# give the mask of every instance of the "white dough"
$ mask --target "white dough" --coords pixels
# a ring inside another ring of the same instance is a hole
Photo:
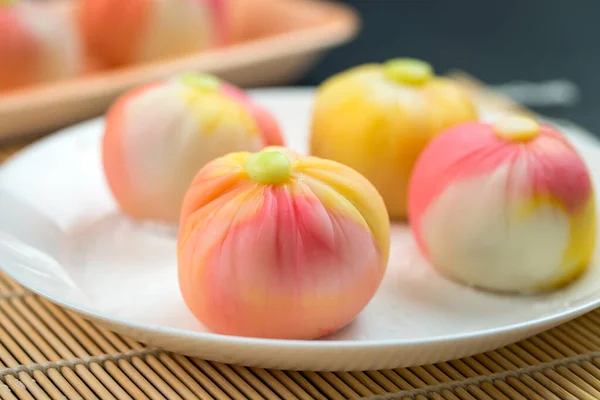
[[[538,207],[526,216],[517,217],[518,208],[523,206],[530,196],[514,188],[524,183],[522,179],[525,175],[525,160],[510,167],[506,165],[500,166],[496,171],[477,177],[452,183],[431,203],[421,219],[421,235],[428,248],[432,263],[445,274],[455,279],[471,285],[494,290],[524,292],[533,291],[541,285],[553,282],[566,272],[561,267],[561,261],[569,240],[570,221],[568,215],[560,209],[549,204]],[[509,187],[506,182],[510,172],[511,178]]]
[[[203,2],[196,0],[154,0],[154,5],[148,28],[141,43],[138,53],[137,59],[144,62],[160,59],[166,56],[176,56],[189,52],[199,50],[207,46],[212,37],[211,33],[213,29],[212,22],[208,8]]]
[[[184,194],[196,173],[207,163],[213,159],[235,151],[258,151],[264,146],[260,135],[251,133],[237,120],[224,120],[211,132],[207,134],[203,121],[199,120],[191,105],[187,104],[181,94],[182,85],[170,84],[154,88],[143,93],[126,105],[126,112],[124,153],[130,180],[134,191],[140,198],[149,200],[146,208],[156,210],[165,209],[167,214],[178,213]]]
[[[39,78],[45,80],[59,79],[71,77],[80,72],[82,67],[82,48],[76,28],[70,20],[60,13],[54,12],[44,12],[26,3],[18,3],[17,7],[23,23],[39,42],[43,53],[43,61],[40,65]]]

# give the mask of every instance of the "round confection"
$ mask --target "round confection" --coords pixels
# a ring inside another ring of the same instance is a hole
[[[184,194],[193,178],[200,168],[213,159],[234,151],[257,151],[268,145],[282,145],[283,141],[277,122],[265,109],[256,104],[244,91],[213,76],[202,74],[185,74],[174,78],[149,84],[135,89],[121,96],[110,109],[107,115],[103,141],[103,165],[109,187],[122,211],[134,219],[177,223]]]
[[[596,231],[596,216],[593,186],[587,166],[574,147],[554,128],[526,116],[512,115],[491,124],[482,122],[466,123],[450,129],[431,142],[421,155],[414,169],[409,191],[409,215],[412,231],[423,253],[437,269],[447,276],[463,283],[490,290],[508,292],[536,292],[558,288],[573,280],[587,268],[594,250]]]
[[[336,331],[354,319],[373,297],[382,280],[388,262],[390,242],[390,223],[383,201],[374,187],[362,175],[342,164],[314,157],[304,157],[282,147],[269,147],[257,153],[238,152],[213,160],[200,171],[189,188],[183,204],[178,241],[178,267],[179,285],[185,303],[198,320],[214,332],[231,335],[283,339],[314,339]]]
[[[334,76],[326,81],[318,88],[313,113],[311,144],[311,153],[316,156],[331,159],[345,164],[357,170],[371,181],[384,198],[390,216],[396,218],[406,218],[406,201],[408,182],[418,155],[430,140],[443,130],[456,124],[477,119],[476,110],[467,93],[451,80],[435,75],[431,66],[423,61],[411,59],[395,59],[382,64],[368,64],[353,68]]]
[[[82,0],[78,15],[82,33],[90,54],[109,65],[115,66],[168,59],[196,52],[221,43],[225,40],[226,26],[225,0]]]
[[[34,3],[0,0],[0,91],[20,89],[36,84],[55,81],[74,76],[81,70],[82,62],[80,44],[75,27],[68,18],[44,5]]]

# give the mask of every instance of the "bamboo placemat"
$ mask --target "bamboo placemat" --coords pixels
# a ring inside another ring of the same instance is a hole
[[[0,272],[0,400],[61,399],[297,399],[349,399],[362,398],[438,400],[543,399],[600,399],[600,310],[589,313],[573,321],[528,339],[495,351],[459,360],[418,367],[376,371],[327,373],[278,371],[228,365],[186,357],[151,348],[97,326],[26,290]],[[0,146],[0,162],[28,143],[14,142]]]
[[[0,272],[0,400],[56,399],[331,399],[354,399],[358,398],[480,400],[499,399],[600,399],[600,311],[594,311],[573,321],[531,338],[498,350],[467,358],[433,365],[377,371],[327,373],[278,371],[228,365],[191,358],[148,347],[99,327],[69,312],[26,290]]]

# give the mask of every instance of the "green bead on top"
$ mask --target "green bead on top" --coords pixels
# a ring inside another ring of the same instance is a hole
[[[221,85],[220,80],[216,77],[212,75],[203,73],[192,72],[181,75],[181,82],[187,86],[197,90],[206,91],[215,91],[219,89]]]
[[[386,77],[395,82],[401,84],[418,86],[428,82],[434,74],[433,68],[427,63],[418,59],[406,58],[396,58],[388,61],[383,64],[383,70]]]
[[[266,151],[254,153],[248,157],[245,163],[245,169],[250,179],[263,184],[278,184],[287,181],[291,175],[292,169],[292,164],[288,156],[283,153],[278,151],[269,150]]]

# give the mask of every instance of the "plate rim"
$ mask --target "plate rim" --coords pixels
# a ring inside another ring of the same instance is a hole
[[[8,276],[30,291],[56,304],[83,316],[115,326],[128,327],[154,334],[164,334],[223,345],[267,347],[276,347],[288,350],[297,350],[309,348],[326,348],[347,349],[366,348],[391,349],[435,344],[439,345],[493,337],[510,332],[514,334],[542,329],[549,326],[555,326],[575,318],[600,306],[600,295],[579,305],[560,312],[517,323],[487,329],[473,330],[465,333],[431,336],[424,339],[368,339],[364,340],[316,339],[309,340],[277,339],[237,336],[208,332],[200,332],[134,321],[119,317],[113,317],[100,311],[89,310],[84,307],[64,301],[13,275],[0,262],[0,269]],[[49,134],[27,145],[0,164],[0,173],[4,173],[7,167],[19,161],[29,153],[49,144],[56,139],[75,134],[75,132],[103,121],[104,115],[82,121]],[[281,92],[296,95],[307,95],[315,92],[315,87],[280,87],[252,89],[247,91],[252,95]],[[600,152],[600,140],[588,132],[569,122],[563,122],[570,124],[572,128],[577,131],[577,140],[590,141]],[[34,248],[19,240],[20,244],[27,247]],[[555,124],[562,123],[556,119]],[[548,122],[552,119],[543,118]]]

